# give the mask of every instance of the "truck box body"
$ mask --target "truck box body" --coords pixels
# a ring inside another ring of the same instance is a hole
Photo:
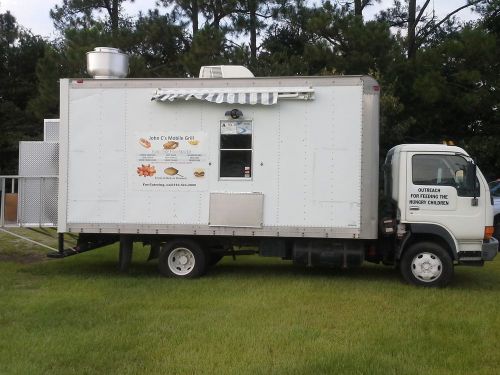
[[[377,239],[378,193],[378,127],[379,90],[377,82],[368,77],[346,77],[249,78],[227,79],[155,79],[61,80],[60,166],[58,232],[207,235],[339,238]]]

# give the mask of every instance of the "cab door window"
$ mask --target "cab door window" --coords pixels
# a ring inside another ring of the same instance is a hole
[[[441,186],[451,186],[456,188],[458,196],[470,197],[474,196],[474,186],[468,186],[468,179],[466,175],[468,169],[467,167],[468,163],[466,159],[461,156],[455,155],[437,155],[414,155],[412,158],[412,180],[414,185]],[[476,186],[478,186],[478,182],[476,179]]]

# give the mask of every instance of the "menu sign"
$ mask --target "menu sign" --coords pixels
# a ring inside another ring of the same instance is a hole
[[[207,171],[208,162],[206,152],[206,133],[202,132],[145,132],[134,134],[129,143],[131,151],[129,161],[129,186],[135,190],[160,191],[198,191],[206,189]]]
[[[221,121],[221,135],[225,135],[252,134],[252,121],[244,120],[233,120],[231,121]]]

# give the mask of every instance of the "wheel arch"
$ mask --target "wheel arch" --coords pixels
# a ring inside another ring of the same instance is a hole
[[[434,242],[442,246],[449,254],[452,260],[458,260],[458,256],[457,245],[449,231],[443,227],[435,224],[408,224],[409,228],[409,234],[403,240],[396,253],[396,259],[399,260],[406,249],[417,242],[428,241]]]

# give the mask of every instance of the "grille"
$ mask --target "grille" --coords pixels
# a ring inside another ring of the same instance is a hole
[[[59,119],[45,119],[44,122],[44,141],[47,142],[59,142]]]
[[[210,67],[210,77],[213,78],[222,78],[222,69],[219,67]]]
[[[31,141],[24,141],[19,143],[19,175],[23,176],[27,176],[58,175],[58,156],[59,147],[58,143]]]

